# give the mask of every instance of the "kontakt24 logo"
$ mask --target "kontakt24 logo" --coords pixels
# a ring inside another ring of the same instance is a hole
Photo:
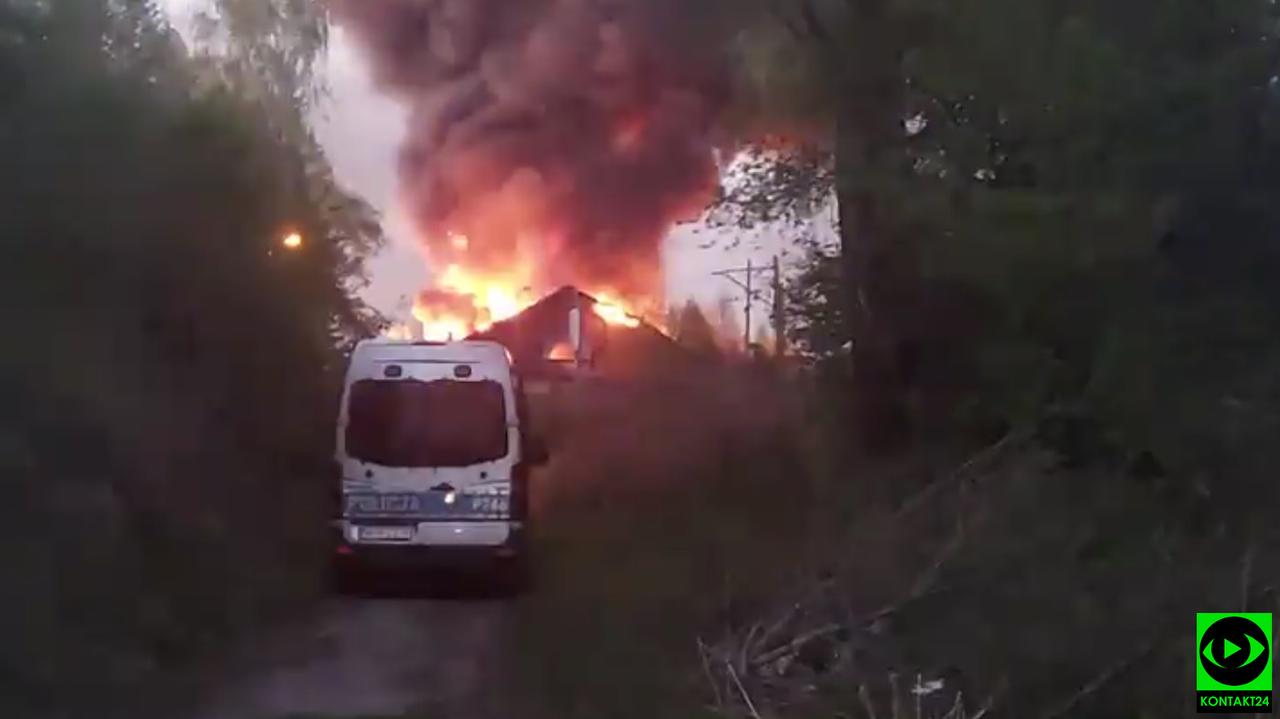
[[[1196,624],[1197,710],[1201,713],[1271,713],[1273,681],[1272,650],[1272,613],[1197,613]]]

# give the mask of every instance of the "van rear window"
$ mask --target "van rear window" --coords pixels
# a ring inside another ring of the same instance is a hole
[[[502,385],[494,381],[416,380],[366,380],[356,381],[351,387],[348,400],[348,422],[345,432],[345,448],[348,455],[361,461],[392,467],[458,467],[499,459],[508,453],[505,408]]]

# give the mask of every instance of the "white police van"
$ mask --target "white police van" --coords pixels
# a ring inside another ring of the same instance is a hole
[[[334,571],[340,589],[372,570],[457,566],[497,565],[505,577],[521,583],[527,570],[528,479],[531,467],[546,461],[546,448],[530,434],[523,392],[506,348],[493,341],[468,341],[444,343],[367,340],[356,345],[345,379],[337,428],[336,463],[341,474],[340,515],[335,520]]]

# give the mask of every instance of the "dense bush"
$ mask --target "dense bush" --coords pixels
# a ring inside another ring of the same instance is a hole
[[[0,628],[7,638],[0,652],[0,711],[32,713],[79,702],[109,709],[121,688],[225,638],[229,632],[268,616],[281,601],[310,591],[324,514],[327,446],[340,344],[363,331],[363,311],[349,296],[349,272],[359,266],[313,192],[314,178],[295,142],[284,141],[264,115],[189,56],[149,3],[0,3],[0,184],[0,291],[8,340],[0,360],[0,461],[6,498],[0,511],[5,530]],[[307,239],[296,253],[282,250],[279,238],[295,229]]]

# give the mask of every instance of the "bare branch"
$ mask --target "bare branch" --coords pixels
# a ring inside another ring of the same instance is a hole
[[[771,645],[799,611],[801,607],[801,603],[797,602],[789,607],[778,620],[763,632],[757,642],[757,646],[761,649],[765,649]]]
[[[859,686],[858,697],[865,713],[868,719],[877,719],[877,715],[868,689],[865,683]]]
[[[841,624],[830,623],[799,635],[787,643],[766,652],[758,656],[751,663],[755,665],[767,664],[790,654],[795,654],[806,645],[815,640],[836,633],[845,627]]]
[[[715,702],[715,706],[717,709],[723,706],[723,698],[720,691],[719,683],[715,678],[710,666],[708,659],[708,649],[700,637],[697,637],[696,642],[700,660],[703,670],[711,686]]]
[[[894,518],[897,519],[912,512],[944,488],[968,476],[970,472],[999,457],[1006,449],[1019,444],[1031,436],[1030,431],[1010,431],[994,443],[976,452],[944,477],[929,484],[905,502],[895,513]]]
[[[898,676],[896,672],[890,672],[888,679],[889,681],[891,705],[891,719],[903,719],[901,712],[901,700],[899,687]]]
[[[965,712],[962,692],[957,691],[952,706],[944,716],[943,719],[965,719]]]
[[[761,624],[758,622],[751,626],[741,643],[738,654],[736,663],[739,671],[745,672],[748,662],[748,658],[755,636],[761,629]]]
[[[731,662],[726,661],[725,665],[733,682],[736,686],[751,716],[755,719],[762,719],[745,688],[740,680],[738,675]]]
[[[900,611],[904,607],[934,593],[934,587],[944,565],[959,552],[967,536],[963,517],[958,517],[955,532],[930,563],[916,578],[909,593],[897,601],[885,606],[863,619],[863,625],[870,625],[877,621]]]
[[[1007,680],[1002,678],[995,690],[991,693],[978,711],[970,719],[983,719],[991,710],[999,699],[1007,689]]]
[[[1056,719],[1067,715],[1081,702],[1094,694],[1122,673],[1129,667],[1148,653],[1154,648],[1156,642],[1153,637],[1140,645],[1137,651],[1120,659],[1107,667],[1073,694],[1047,713],[1042,715],[1042,719]]]

